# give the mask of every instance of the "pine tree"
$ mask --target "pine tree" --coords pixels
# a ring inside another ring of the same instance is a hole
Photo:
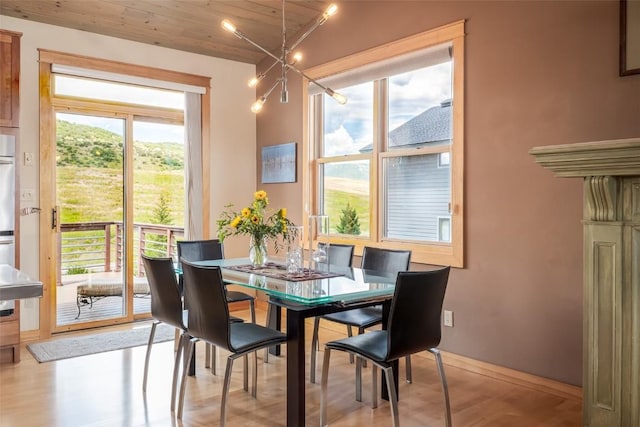
[[[357,235],[361,234],[359,221],[357,213],[355,208],[351,207],[349,203],[347,203],[346,207],[341,210],[340,221],[336,227],[337,233],[346,234]]]
[[[164,191],[159,197],[158,204],[154,207],[153,212],[153,223],[156,224],[172,225],[173,221],[167,195]]]

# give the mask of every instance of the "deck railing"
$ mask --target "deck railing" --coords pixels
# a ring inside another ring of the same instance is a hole
[[[58,240],[58,282],[61,283],[61,276],[94,272],[104,272],[121,271],[124,263],[124,238],[122,222],[92,222],[90,223],[75,223],[61,224]],[[134,275],[139,277],[143,273],[141,253],[157,257],[164,256],[173,257],[177,253],[176,241],[184,237],[184,228],[169,225],[134,223]]]

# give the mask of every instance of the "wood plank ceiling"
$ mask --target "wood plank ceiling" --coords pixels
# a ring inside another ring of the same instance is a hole
[[[256,64],[265,58],[265,54],[245,41],[222,29],[221,22],[225,18],[231,20],[242,33],[255,42],[279,56],[282,40],[282,2],[278,0],[0,0],[0,14],[139,42],[215,57]],[[287,38],[292,39],[310,26],[329,4],[328,1],[290,1],[286,2],[285,9]]]

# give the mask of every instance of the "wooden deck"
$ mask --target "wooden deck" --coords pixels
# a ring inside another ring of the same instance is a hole
[[[109,281],[115,285],[122,284],[121,273],[97,273],[90,276],[86,275],[77,275],[63,276],[61,281],[62,285],[56,287],[57,307],[56,313],[57,317],[57,324],[60,326],[90,321],[119,317],[123,316],[123,298],[119,296],[113,296],[94,300],[93,306],[86,305],[82,305],[80,309],[80,315],[78,318],[77,293],[77,287],[81,285],[97,281]],[[150,312],[150,298],[142,297],[134,299],[134,314]],[[141,277],[134,280],[144,280]]]

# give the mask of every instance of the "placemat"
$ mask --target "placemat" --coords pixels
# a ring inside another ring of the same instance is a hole
[[[256,273],[267,277],[289,281],[295,281],[314,280],[335,277],[343,276],[344,274],[332,272],[323,272],[306,268],[303,268],[299,273],[288,273],[285,266],[277,263],[269,262],[262,266],[254,266],[250,264],[224,267],[230,269],[250,273]]]

